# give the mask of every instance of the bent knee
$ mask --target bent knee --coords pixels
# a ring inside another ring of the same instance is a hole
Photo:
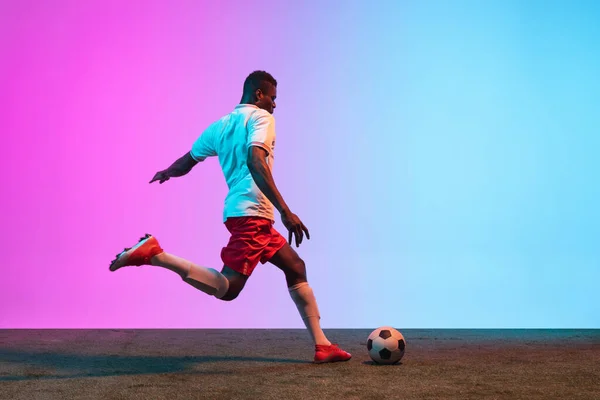
[[[298,258],[299,259],[295,260],[293,270],[297,275],[302,276],[306,276],[306,267],[305,263],[302,259]]]
[[[289,287],[301,283],[307,282],[307,276],[306,271],[305,264],[303,260],[299,259],[295,264],[293,269],[286,273],[286,279]]]
[[[292,277],[295,282],[295,284],[306,282],[307,282],[307,279],[306,272],[302,273],[299,273]]]
[[[237,298],[241,290],[233,288],[230,287],[230,288],[223,297],[219,298],[220,300],[227,301],[231,301]]]

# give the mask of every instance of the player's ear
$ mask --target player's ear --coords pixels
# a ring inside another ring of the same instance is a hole
[[[255,95],[257,100],[261,100],[264,95],[261,89],[257,89],[255,93]]]

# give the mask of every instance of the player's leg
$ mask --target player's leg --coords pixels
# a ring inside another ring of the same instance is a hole
[[[151,265],[159,266],[175,272],[187,283],[199,290],[210,295],[214,296],[219,299],[223,299],[228,294],[231,287],[235,288],[239,287],[239,282],[231,282],[227,276],[213,268],[209,268],[195,264],[187,260],[171,254],[164,252],[153,257],[151,261]]]
[[[248,275],[244,275],[227,266],[222,267],[221,274],[226,277],[229,283],[228,289],[225,295],[220,298],[222,300],[229,301],[233,300],[237,297],[244,287],[249,277]]]
[[[269,261],[283,271],[289,292],[315,344],[320,345],[329,345],[332,343],[327,339],[320,326],[320,316],[315,296],[307,280],[305,263],[287,242],[281,247]]]
[[[145,235],[133,248],[127,248],[117,256],[110,266],[110,271],[115,271],[123,267],[129,266],[153,265],[168,269],[178,274],[184,281],[203,292],[216,297],[221,298],[228,294],[230,283],[229,278],[214,269],[197,265],[187,260],[165,252],[160,246],[156,238],[150,235]],[[240,283],[236,280],[232,285],[236,291],[240,286]]]
[[[228,244],[222,250],[221,255],[224,265],[221,272],[194,264],[186,260],[164,252],[152,257],[152,264],[166,268],[179,274],[185,282],[204,292],[226,301],[234,300],[242,290],[253,270],[259,262],[260,252],[260,235],[255,235],[254,226],[251,218],[233,218],[227,220],[225,225],[231,234]]]
[[[264,220],[260,218],[250,217],[233,217],[227,219],[225,223],[226,227],[231,234],[228,244],[222,248],[221,255],[221,259],[224,264],[221,274],[227,278],[229,282],[229,286],[228,291],[220,299],[228,301],[234,300],[240,293],[259,262],[263,249],[269,242],[270,236],[266,230],[260,228]]]
[[[268,261],[279,268],[284,272],[289,292],[315,344],[315,362],[320,363],[326,362],[345,361],[350,359],[351,355],[329,341],[322,330],[320,324],[320,314],[318,308],[317,302],[312,289],[307,282],[306,269],[304,261],[298,255],[294,249],[286,242]]]

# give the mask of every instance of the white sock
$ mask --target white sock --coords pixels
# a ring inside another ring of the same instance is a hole
[[[213,295],[218,298],[222,298],[227,292],[229,288],[229,282],[227,278],[219,272],[214,269],[200,266],[182,258],[164,252],[153,257],[151,261],[152,265],[164,267],[179,274],[185,282],[209,295]]]
[[[320,316],[315,296],[312,289],[307,282],[302,282],[288,288],[291,296],[313,340],[316,345],[331,345],[331,342],[327,339],[320,326]]]

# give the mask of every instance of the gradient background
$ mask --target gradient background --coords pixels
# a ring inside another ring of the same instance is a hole
[[[593,1],[287,1],[126,1],[0,1],[0,110],[2,193],[0,200],[2,271],[0,278],[0,328],[303,328],[280,271],[268,263],[258,269],[236,301],[226,303],[204,295],[167,270],[149,267],[107,272],[114,255],[148,231],[158,237],[166,251],[220,270],[220,250],[229,238],[220,218],[226,187],[216,158],[199,165],[187,177],[149,186],[153,174],[184,154],[209,123],[233,109],[240,99],[243,80],[253,69],[267,69],[278,81],[276,181],[288,203],[309,228],[313,239],[299,248],[318,299],[324,328],[374,328],[383,324],[404,328],[600,328],[600,214],[599,209],[600,3]]]

